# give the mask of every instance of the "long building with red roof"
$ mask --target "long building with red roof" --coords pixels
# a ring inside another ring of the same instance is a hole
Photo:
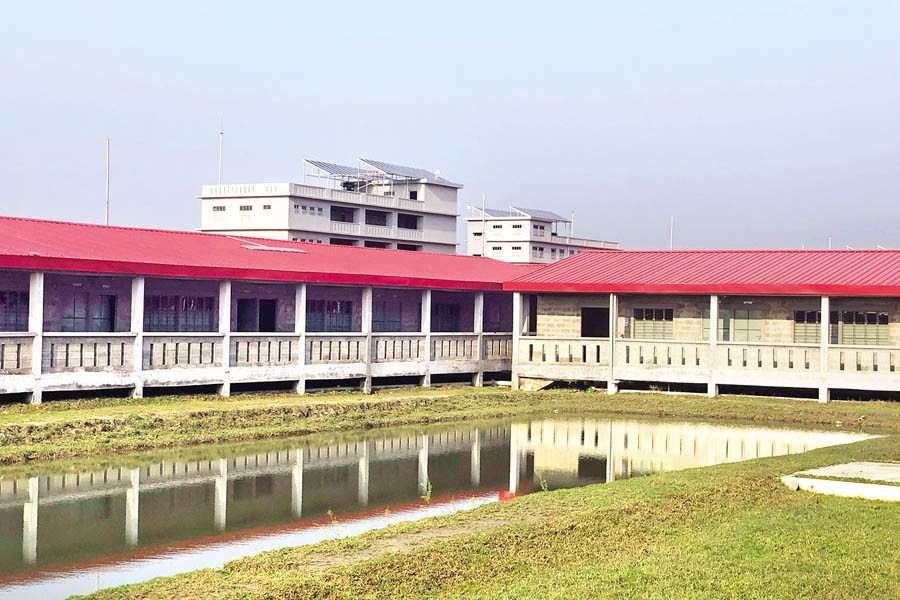
[[[0,394],[25,394],[36,403],[46,393],[123,388],[138,396],[151,387],[211,386],[228,395],[233,387],[280,382],[302,392],[309,386],[353,382],[368,390],[381,383],[469,380],[479,386],[487,376],[510,377],[516,387],[538,387],[561,380],[604,384],[611,393],[630,385],[678,389],[703,388],[712,396],[722,388],[808,390],[826,401],[833,390],[900,392],[900,251],[586,251],[551,265],[515,265],[486,258],[304,243],[256,238],[0,217]]]

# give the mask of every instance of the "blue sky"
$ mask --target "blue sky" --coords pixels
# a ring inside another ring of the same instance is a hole
[[[0,44],[0,214],[98,222],[103,218],[105,138],[112,138],[112,223],[190,229],[199,226],[199,186],[215,182],[218,123],[225,116],[224,182],[300,180],[302,157],[350,163],[360,156],[426,168],[463,184],[459,212],[486,193],[489,206],[523,205],[576,214],[576,233],[621,241],[628,248],[667,248],[670,215],[676,219],[676,247],[824,247],[832,235],[835,247],[900,247],[900,2],[656,2],[454,3],[156,2],[2,2],[0,8],[6,26]]]

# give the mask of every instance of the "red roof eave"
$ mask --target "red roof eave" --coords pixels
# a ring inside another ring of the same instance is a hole
[[[661,284],[627,283],[606,284],[589,282],[583,283],[510,281],[503,284],[503,291],[531,293],[597,293],[677,295],[733,295],[810,296],[846,296],[887,297],[900,296],[900,286],[880,285],[806,284],[759,284],[755,283],[707,284]]]

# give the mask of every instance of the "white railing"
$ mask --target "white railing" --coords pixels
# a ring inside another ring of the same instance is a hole
[[[616,342],[616,351],[615,362],[616,366],[629,367],[663,367],[696,368],[705,369],[709,367],[709,344],[705,342],[688,342],[623,339]]]
[[[420,241],[424,240],[424,232],[421,230],[410,229],[400,228],[395,228],[395,234],[397,238],[402,239]]]
[[[381,335],[376,334],[372,340],[374,351],[373,362],[397,362],[425,360],[425,335],[420,333]]]
[[[361,333],[356,335],[350,334],[337,335],[331,334],[308,335],[306,343],[306,364],[338,363],[358,363],[367,361],[367,337]]]
[[[513,347],[512,334],[485,334],[483,337],[483,351],[482,355],[485,360],[495,361],[498,360],[511,360],[513,352],[512,351]]]
[[[900,348],[889,348],[877,346],[833,346],[829,348],[828,367],[830,372],[843,372],[847,373],[860,372],[867,372],[888,374],[900,372]]]
[[[432,334],[430,353],[430,359],[435,361],[450,360],[478,360],[478,335],[474,334],[459,334],[442,333],[438,334]]]
[[[776,371],[782,372],[789,371],[819,371],[819,347],[810,345],[750,344],[719,342],[716,353],[716,368],[720,370],[746,369]]]
[[[609,365],[609,340],[600,338],[564,338],[528,337],[520,339],[519,363],[538,364],[546,363],[555,364]]]
[[[0,335],[0,374],[14,374],[29,373],[32,368],[32,357],[33,335],[28,333],[16,334],[7,334]]]
[[[243,366],[280,366],[298,363],[300,352],[300,339],[296,334],[232,334],[230,354],[230,365],[238,367]]]
[[[143,345],[143,367],[148,370],[181,368],[205,368],[222,366],[223,346],[223,336],[209,333],[191,334],[183,333],[173,334],[145,334]]]
[[[358,223],[353,223],[334,221],[330,221],[330,231],[333,233],[338,233],[358,235],[361,233],[361,225]]]
[[[82,333],[64,334],[45,334],[43,341],[42,373],[54,373],[72,371],[129,371],[133,369],[133,334],[117,334],[95,335]]]

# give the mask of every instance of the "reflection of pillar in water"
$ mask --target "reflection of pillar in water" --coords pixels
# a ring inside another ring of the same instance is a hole
[[[37,537],[38,515],[38,503],[39,481],[37,477],[33,477],[28,479],[28,500],[23,507],[23,559],[25,563],[32,564],[36,562],[37,558]]]
[[[358,502],[360,506],[368,506],[369,484],[369,446],[368,442],[364,442],[360,459],[358,465]]]
[[[427,434],[424,434],[421,439],[421,446],[418,455],[418,483],[420,493],[424,494],[427,492],[428,480],[428,464],[429,438]]]
[[[471,484],[474,486],[480,486],[480,480],[481,436],[480,431],[476,429],[474,432],[471,450],[471,464],[470,468],[471,476]]]
[[[509,492],[514,494],[518,492],[520,466],[519,461],[518,426],[514,425],[511,427],[510,440],[510,451]]]
[[[304,457],[303,450],[299,449],[295,451],[295,462],[291,472],[291,490],[292,496],[291,501],[293,516],[300,519],[302,512],[302,497],[303,479]]]
[[[615,477],[614,458],[614,453],[613,451],[614,447],[613,422],[610,420],[608,430],[608,444],[606,462],[606,482],[608,483],[614,481]]]
[[[227,459],[219,459],[218,474],[215,479],[214,516],[215,526],[217,530],[224,530],[226,527],[227,502],[228,464]]]
[[[130,546],[137,546],[139,537],[139,499],[140,469],[136,468],[130,470],[130,486],[126,491],[126,532],[125,530],[126,543]]]

